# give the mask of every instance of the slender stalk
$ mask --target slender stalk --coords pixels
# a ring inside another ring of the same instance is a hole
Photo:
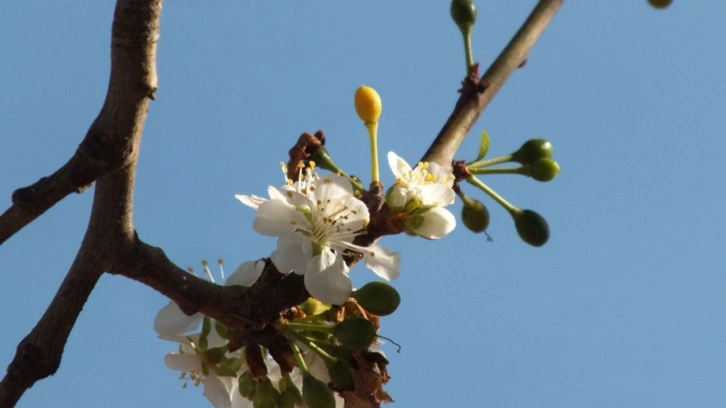
[[[366,122],[365,125],[368,131],[370,139],[371,157],[371,183],[379,183],[379,166],[378,157],[377,136],[378,122]]]
[[[493,190],[477,178],[472,175],[466,178],[466,181],[475,186],[483,191],[503,207],[513,216],[520,214],[523,211],[507,201]]]

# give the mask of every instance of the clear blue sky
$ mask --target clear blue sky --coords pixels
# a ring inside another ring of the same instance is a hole
[[[663,12],[639,2],[567,1],[534,50],[526,67],[515,73],[480,120],[457,158],[473,159],[481,129],[491,132],[491,154],[508,153],[533,136],[551,140],[563,171],[554,182],[543,184],[509,175],[487,179],[498,192],[522,207],[535,209],[548,218],[553,236],[544,248],[531,248],[519,240],[507,214],[490,201],[492,243],[461,228],[437,243],[397,236],[381,243],[403,253],[402,275],[395,283],[404,298],[398,313],[384,319],[382,333],[403,345],[400,353],[387,348],[392,378],[388,388],[400,407],[726,407],[726,262],[724,258],[724,126],[726,3],[719,1],[679,1]],[[353,173],[368,175],[367,136],[352,107],[353,92],[361,83],[375,87],[384,99],[379,142],[382,153],[392,150],[413,162],[419,159],[450,113],[464,69],[461,39],[448,14],[448,2],[409,3],[401,2],[169,2],[164,7],[158,65],[161,87],[150,109],[139,164],[134,217],[141,239],[162,247],[177,265],[198,267],[201,259],[225,258],[229,270],[241,262],[269,255],[275,240],[256,236],[250,227],[255,213],[234,200],[234,193],[264,194],[268,185],[282,182],[278,164],[301,131],[324,129],[333,158]],[[69,158],[102,105],[108,78],[112,2],[2,2],[0,13],[0,206],[8,208],[12,191],[52,172]],[[176,347],[154,337],[152,318],[167,300],[153,290],[121,277],[103,276],[70,337],[59,373],[28,390],[18,407],[207,407],[200,389],[182,390],[178,375],[164,367],[163,356]],[[0,247],[0,321],[0,371],[11,361],[16,345],[36,323],[66,273],[86,228],[92,191],[66,199]],[[479,22],[474,31],[474,57],[486,67],[527,15],[534,1],[479,0]],[[358,285],[375,276],[360,266],[352,272]]]

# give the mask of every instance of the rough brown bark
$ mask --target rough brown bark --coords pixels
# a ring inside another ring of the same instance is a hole
[[[134,181],[139,148],[149,104],[157,89],[156,60],[161,0],[118,0],[115,8],[111,44],[111,71],[107,94],[102,108],[73,157],[55,173],[13,193],[13,205],[0,216],[0,244],[73,191],[82,192],[95,182],[94,202],[87,230],[74,262],[50,305],[35,327],[19,344],[16,354],[0,384],[0,407],[12,407],[35,382],[55,373],[59,367],[65,343],[84,305],[100,276],[105,272],[127,276],[155,289],[176,302],[185,313],[203,312],[234,329],[275,321],[281,311],[299,303],[308,296],[300,277],[294,274],[287,277],[275,272],[270,264],[260,281],[247,291],[237,287],[222,287],[192,276],[172,263],[161,249],[149,245],[138,239],[132,220]],[[548,23],[564,0],[542,0],[510,43],[482,78],[466,78],[461,96],[447,122],[423,158],[448,165],[469,129],[512,72],[522,63]],[[346,408],[376,407],[380,405],[371,398],[380,382],[372,380],[372,376],[382,378],[386,373],[372,369],[358,374],[356,384],[371,384],[369,389],[362,385],[352,394],[346,393]]]

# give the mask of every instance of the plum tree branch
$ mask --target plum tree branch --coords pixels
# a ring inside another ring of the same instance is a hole
[[[19,344],[14,358],[0,384],[0,407],[13,407],[26,390],[39,380],[55,373],[59,366],[64,346],[78,316],[101,274],[110,268],[123,252],[123,243],[135,239],[132,221],[132,207],[134,179],[139,146],[149,103],[157,87],[155,63],[161,5],[161,0],[118,0],[114,14],[111,54],[111,70],[107,95],[101,110],[73,158],[52,176],[14,194],[14,204],[0,219],[0,242],[30,222],[70,192],[85,189],[96,179],[96,187],[90,221],[80,248],[70,270],[43,316],[32,330]]]
[[[516,69],[526,62],[529,53],[562,4],[565,0],[540,0],[529,16],[508,44],[480,79],[470,76],[465,78],[460,96],[453,111],[434,141],[424,155],[421,161],[432,161],[449,167],[459,147],[475,122],[510,76]]]
[[[255,285],[248,289],[237,287],[222,287],[192,276],[172,263],[161,250],[142,242],[134,229],[132,216],[134,183],[138,153],[149,104],[157,88],[156,58],[161,0],[118,0],[115,8],[111,47],[111,71],[107,95],[100,113],[72,158],[56,172],[30,186],[19,189],[13,194],[13,204],[0,218],[0,244],[71,192],[81,192],[96,182],[93,207],[87,230],[75,260],[49,307],[32,331],[20,342],[16,354],[0,384],[0,407],[12,407],[35,382],[55,373],[59,366],[65,343],[89,295],[103,272],[126,276],[153,288],[176,302],[186,314],[201,312],[229,326],[231,330],[247,330],[277,320],[280,312],[303,301],[309,296],[298,274],[281,275],[267,260],[265,272]],[[469,129],[510,75],[523,61],[564,0],[541,0],[517,34],[481,79],[470,77],[466,79],[457,106],[423,158],[448,165]],[[378,407],[380,403],[370,400],[371,389],[356,389],[354,394],[346,393],[346,408]],[[381,373],[369,372],[361,375],[384,377]]]

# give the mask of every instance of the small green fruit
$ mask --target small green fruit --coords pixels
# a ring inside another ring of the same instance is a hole
[[[670,0],[648,0],[649,4],[653,7],[657,9],[663,9],[668,7],[673,2]]]
[[[380,316],[384,316],[392,314],[396,310],[400,303],[400,295],[392,286],[384,282],[378,281],[370,282],[351,294],[365,310],[373,314]]]
[[[558,163],[550,158],[542,158],[538,159],[529,165],[530,175],[533,178],[538,181],[544,182],[552,180],[560,171],[560,167]]]
[[[553,151],[553,146],[548,140],[542,139],[530,139],[521,146],[516,152],[512,153],[512,160],[524,165],[530,164],[541,158],[548,158],[552,157]]]
[[[303,401],[308,408],[336,408],[336,403],[333,394],[326,384],[309,374],[304,377],[302,391]]]
[[[337,391],[349,391],[354,389],[354,384],[350,365],[346,360],[339,359],[327,369],[332,383]]]
[[[539,247],[545,244],[549,238],[549,228],[545,219],[539,214],[531,210],[523,210],[520,214],[514,215],[515,227],[521,239],[527,243],[533,246]]]
[[[476,6],[472,0],[452,0],[450,8],[450,11],[452,18],[459,28],[463,31],[473,26],[476,20]]]
[[[367,349],[374,340],[376,336],[376,327],[368,320],[361,317],[352,317],[343,321],[334,327],[333,332],[334,335],[342,345],[355,350]]]
[[[256,381],[252,377],[248,371],[246,371],[241,375],[240,375],[238,379],[239,387],[239,391],[241,395],[248,399],[252,400],[255,394],[256,390]]]
[[[464,224],[467,228],[476,233],[480,233],[486,230],[490,221],[490,215],[488,209],[481,201],[472,199],[463,205],[461,216]]]

